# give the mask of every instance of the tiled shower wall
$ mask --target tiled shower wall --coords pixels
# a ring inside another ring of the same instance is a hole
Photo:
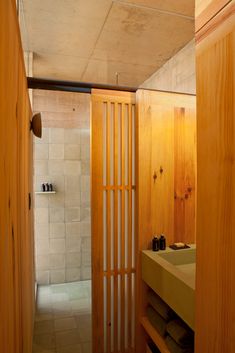
[[[39,192],[42,182],[51,182],[54,186],[57,194],[45,195],[35,194],[35,232],[36,276],[38,284],[59,283],[77,281],[91,278],[91,245],[90,222],[90,132],[89,95],[59,92],[34,91],[34,111],[41,111],[43,120],[43,139],[34,138],[34,190]]]

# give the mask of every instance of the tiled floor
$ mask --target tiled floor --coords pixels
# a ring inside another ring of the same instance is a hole
[[[34,333],[33,353],[91,353],[91,281],[80,281],[82,282],[68,283],[55,285],[39,286],[38,291],[37,308],[36,313]]]

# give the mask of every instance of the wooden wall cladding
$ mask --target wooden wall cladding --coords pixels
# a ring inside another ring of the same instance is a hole
[[[168,245],[176,241],[183,241],[189,243],[195,243],[196,191],[196,105],[195,96],[144,90],[138,90],[137,95],[137,133],[136,137],[137,155],[137,165],[136,169],[137,183],[137,211],[136,215],[137,221],[138,243],[137,270],[136,281],[137,285],[136,310],[137,323],[136,332],[136,353],[143,352],[145,339],[140,322],[145,313],[146,303],[146,287],[141,278],[141,263],[140,254],[141,250],[150,248],[153,235],[162,233],[166,235]]]
[[[92,201],[92,262],[93,312],[93,352],[99,353],[122,352],[135,352],[135,278],[136,272],[135,268],[136,248],[135,219],[135,127],[136,120],[135,107],[135,94],[110,91],[92,90],[92,151],[91,155],[92,165],[92,189],[91,193]]]
[[[140,90],[137,93],[138,125],[137,143],[138,149],[138,200],[139,204],[138,211],[139,232],[143,240],[140,248],[144,249],[148,248],[153,235],[162,233],[166,236],[168,245],[174,241],[195,242],[195,208],[196,174],[196,131],[195,96]]]
[[[196,32],[198,31],[208,22],[222,10],[231,0],[196,0],[195,3],[195,28]]]
[[[15,1],[0,1],[0,12],[1,16],[0,29],[0,122],[0,179],[1,183],[0,212],[0,310],[1,314],[0,327],[0,352],[17,353],[32,353],[32,338],[34,303],[34,282],[33,251],[32,216],[29,210],[29,194],[32,190],[31,151],[31,139],[29,128],[31,113],[27,90],[27,86],[21,45],[15,5]]]
[[[235,291],[235,173],[235,74],[235,2],[233,1],[207,25],[206,30],[202,29],[196,49],[197,79],[197,129],[198,175],[197,210],[197,260],[196,283],[196,353],[235,353],[235,327],[234,323],[235,311],[234,295]]]

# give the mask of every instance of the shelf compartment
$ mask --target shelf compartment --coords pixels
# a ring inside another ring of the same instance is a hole
[[[164,340],[152,325],[149,321],[147,317],[142,317],[141,322],[142,325],[144,329],[148,335],[149,336],[160,351],[162,353],[170,353],[170,352]]]

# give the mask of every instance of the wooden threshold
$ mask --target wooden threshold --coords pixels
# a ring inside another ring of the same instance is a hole
[[[168,349],[164,340],[152,325],[149,321],[147,317],[142,317],[141,322],[142,325],[148,335],[152,340],[160,351],[162,353],[170,353],[169,349]]]

